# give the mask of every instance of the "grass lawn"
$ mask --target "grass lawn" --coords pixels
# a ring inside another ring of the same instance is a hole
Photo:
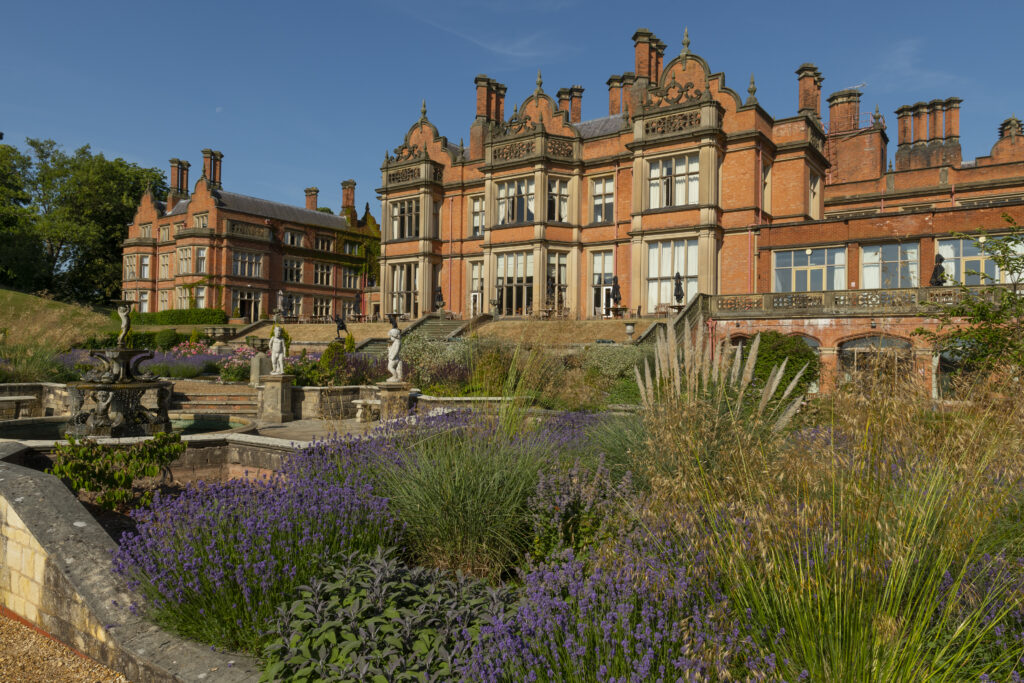
[[[49,346],[70,347],[92,336],[118,330],[119,325],[110,319],[107,312],[79,305],[59,302],[28,294],[0,288],[0,328],[6,328],[6,343],[18,345],[30,343]]]

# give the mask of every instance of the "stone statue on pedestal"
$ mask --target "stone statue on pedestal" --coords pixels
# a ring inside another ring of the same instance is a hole
[[[397,327],[393,327],[389,331],[388,335],[389,339],[388,350],[388,362],[387,366],[388,370],[391,374],[387,381],[390,382],[401,382],[403,379],[403,366],[402,362],[398,357],[401,344],[401,332]]]
[[[128,301],[117,307],[117,312],[121,321],[121,328],[116,344],[118,348],[124,348],[128,334],[130,330],[130,315],[131,305]]]
[[[270,356],[272,368],[270,374],[273,375],[280,375],[284,374],[284,364],[286,348],[285,347],[285,341],[282,336],[280,327],[275,327],[273,336],[270,340],[269,345]]]

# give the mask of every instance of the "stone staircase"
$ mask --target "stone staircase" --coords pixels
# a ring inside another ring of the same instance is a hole
[[[448,320],[440,317],[428,316],[423,319],[421,323],[410,329],[412,331],[423,336],[434,339],[443,339],[448,337],[448,335],[466,325],[466,321],[462,320]]]
[[[171,410],[199,414],[234,415],[245,418],[256,419],[258,410],[256,389],[242,384],[221,385],[217,384],[193,382],[187,383],[176,381],[171,401]]]

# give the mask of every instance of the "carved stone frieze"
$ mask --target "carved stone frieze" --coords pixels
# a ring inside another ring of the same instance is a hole
[[[794,309],[817,308],[822,307],[824,302],[822,294],[777,294],[772,296],[772,309]]]
[[[720,296],[717,300],[717,306],[719,310],[732,311],[758,311],[763,309],[763,297],[755,295],[753,296]]]
[[[834,294],[834,306],[849,309],[860,308],[898,308],[913,307],[917,305],[917,294],[915,290],[908,291],[870,290],[863,291],[848,291]]]
[[[573,144],[570,140],[554,139],[549,139],[547,145],[547,151],[549,155],[553,156],[569,158],[573,157]]]
[[[492,137],[496,138],[500,138],[517,136],[521,134],[533,132],[537,129],[537,124],[527,115],[520,116],[517,112],[513,117],[506,122],[502,122],[495,124],[495,129],[493,129]]]
[[[519,159],[526,157],[534,152],[535,144],[533,140],[526,140],[528,141],[513,142],[493,149],[492,158],[495,161],[505,161]]]
[[[393,156],[388,158],[388,162],[398,162],[416,158],[420,153],[419,145],[408,145],[404,144],[394,149]]]
[[[400,183],[419,179],[421,176],[421,171],[419,166],[414,166],[401,169],[388,173],[387,179],[389,183]]]
[[[646,136],[659,136],[672,134],[684,131],[700,125],[701,121],[700,111],[690,111],[688,112],[682,112],[645,121],[644,126],[644,131]]]

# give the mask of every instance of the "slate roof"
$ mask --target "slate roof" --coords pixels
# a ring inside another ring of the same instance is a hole
[[[621,130],[623,125],[623,114],[617,114],[608,117],[581,122],[574,124],[583,139],[593,138],[601,136],[615,133]]]
[[[345,215],[334,215],[326,213],[221,190],[214,190],[213,195],[221,208],[262,217],[272,218],[296,224],[341,230],[348,229],[349,225]],[[183,200],[178,202],[168,215],[172,216],[186,214],[190,200]]]

